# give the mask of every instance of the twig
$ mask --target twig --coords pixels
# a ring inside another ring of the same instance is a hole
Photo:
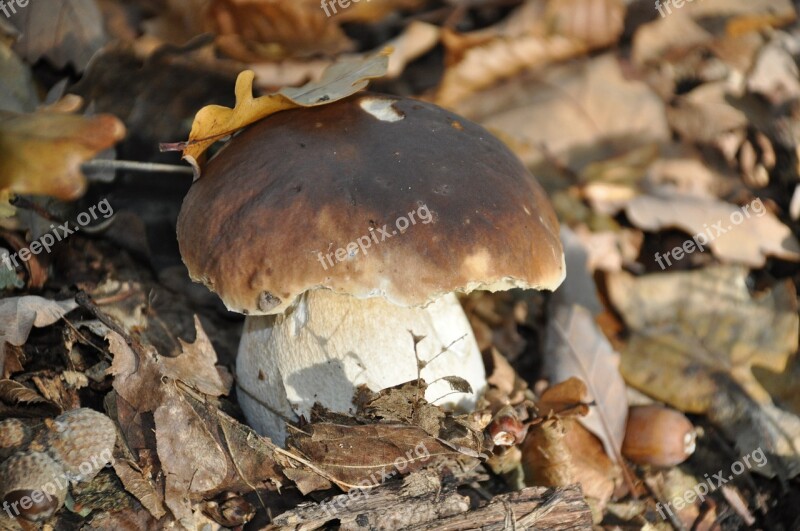
[[[192,167],[158,163],[122,160],[94,159],[86,162],[81,165],[82,170],[90,172],[111,169],[155,173],[175,173],[193,175]]]

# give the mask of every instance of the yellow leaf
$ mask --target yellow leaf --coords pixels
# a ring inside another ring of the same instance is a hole
[[[233,109],[214,104],[204,107],[196,114],[189,137],[183,152],[183,159],[188,161],[194,168],[196,179],[200,174],[198,159],[213,143],[232,134],[242,128],[276,112],[297,107],[308,107],[326,104],[343,99],[365,88],[369,79],[380,77],[386,74],[391,49],[387,48],[375,56],[364,59],[350,59],[335,63],[326,70],[318,82],[311,82],[299,88],[285,88],[277,93],[252,98],[252,85],[255,73],[249,69],[240,73],[237,79],[235,89],[236,102]]]
[[[19,194],[46,195],[63,200],[72,200],[82,195],[86,187],[86,180],[80,169],[81,163],[92,158],[99,152],[112,146],[124,137],[125,128],[120,120],[109,114],[90,116],[73,115],[43,111],[27,114],[0,111],[0,193],[7,194],[11,192]]]

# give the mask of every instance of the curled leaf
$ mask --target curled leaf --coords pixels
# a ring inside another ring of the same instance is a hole
[[[188,142],[179,145],[183,150],[183,159],[188,161],[195,169],[195,178],[199,178],[200,170],[197,160],[212,144],[248,125],[279,111],[300,107],[308,107],[326,104],[345,98],[365,88],[369,79],[380,77],[386,74],[388,66],[388,56],[392,50],[388,48],[374,56],[364,59],[350,59],[335,63],[327,68],[318,82],[311,82],[296,88],[285,88],[276,93],[253,98],[252,93],[252,86],[255,74],[251,69],[240,73],[237,79],[235,89],[236,103],[233,108],[216,105],[209,105],[199,110],[194,119]],[[162,145],[162,149],[171,150],[169,146]]]

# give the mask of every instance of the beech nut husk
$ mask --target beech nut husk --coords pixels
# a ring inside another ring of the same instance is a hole
[[[622,448],[622,454],[628,459],[636,464],[660,467],[670,467],[682,463],[695,451],[695,431],[694,427],[687,417],[680,412],[660,405],[633,406],[629,412],[626,433]]]

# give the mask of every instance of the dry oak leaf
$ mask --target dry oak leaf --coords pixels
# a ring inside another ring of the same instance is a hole
[[[625,272],[609,275],[607,281],[610,301],[626,323],[631,335],[623,348],[620,370],[628,384],[655,398],[686,412],[701,414],[707,412],[719,391],[718,375],[723,374],[737,382],[753,400],[761,404],[771,403],[770,396],[753,376],[752,367],[759,366],[774,372],[783,372],[792,354],[796,351],[800,322],[798,318],[795,288],[791,281],[776,282],[772,288],[758,293],[751,293],[747,283],[748,270],[740,266],[717,266],[690,272],[661,273],[635,277]]]
[[[790,261],[800,261],[800,245],[790,229],[768,210],[761,200],[757,199],[741,207],[716,199],[674,194],[660,196],[648,195],[636,197],[627,205],[626,213],[630,221],[641,230],[654,232],[669,228],[677,228],[694,237],[694,246],[684,245],[689,249],[709,248],[717,258],[725,262],[738,263],[755,268],[764,267],[768,255]],[[669,260],[662,268],[671,265],[669,257],[659,257],[660,266],[663,260]],[[692,238],[687,238],[687,242],[692,243]]]
[[[0,191],[9,190],[17,194],[47,195],[63,200],[73,200],[82,195],[86,187],[86,179],[79,168],[82,163],[121,140],[125,134],[125,128],[122,122],[111,114],[83,116],[40,111],[30,114],[22,114],[0,111]]]
[[[217,105],[210,105],[202,108],[195,116],[188,142],[183,147],[183,159],[188,161],[195,169],[195,179],[200,176],[199,158],[212,144],[248,125],[277,112],[298,107],[309,107],[331,103],[347,97],[365,88],[369,79],[385,76],[388,65],[388,56],[392,50],[386,49],[376,55],[365,59],[350,59],[335,63],[328,68],[318,82],[312,82],[297,88],[285,88],[276,93],[253,98],[252,87],[255,73],[250,69],[239,73],[235,88],[236,103],[233,109]]]

